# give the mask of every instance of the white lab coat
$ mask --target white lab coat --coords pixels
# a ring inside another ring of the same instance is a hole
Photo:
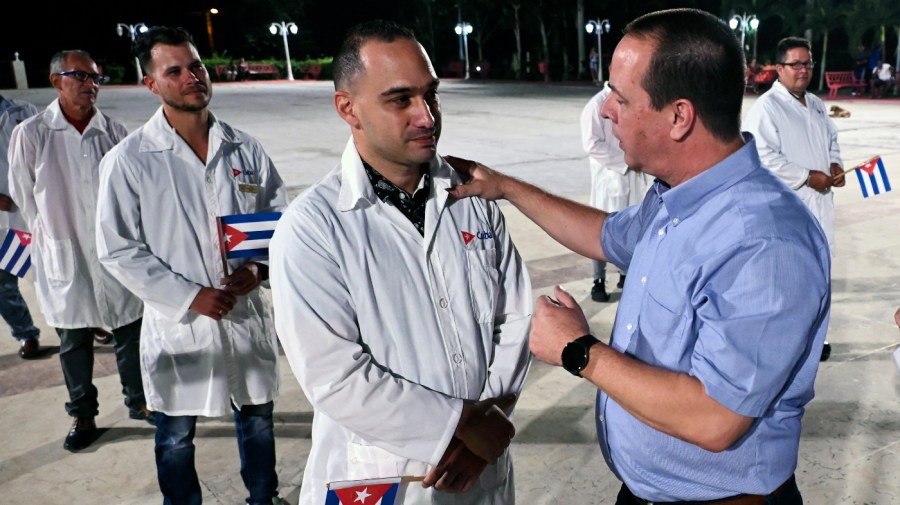
[[[3,98],[0,102],[0,154],[0,189],[0,193],[10,196],[8,152],[13,129],[21,122],[39,113],[40,109],[28,102]],[[24,231],[28,229],[20,211],[17,206],[7,212],[0,211],[0,237],[5,236],[9,228]]]
[[[94,327],[115,329],[140,319],[143,310],[142,303],[101,266],[96,251],[95,226],[96,205],[99,185],[99,163],[104,154],[128,134],[123,125],[97,110],[82,134],[65,119],[58,102],[54,100],[43,112],[24,121],[13,130],[9,154],[11,195],[18,206],[32,235],[32,263],[34,267],[36,289],[43,315],[51,327],[68,329]]]
[[[631,205],[640,203],[653,182],[653,178],[643,173],[628,169],[624,157],[624,153],[619,147],[618,140],[612,133],[612,121],[601,116],[599,110],[612,90],[608,86],[593,96],[583,109],[581,117],[581,133],[583,149],[588,154],[592,181],[590,199],[590,206],[609,212],[620,211]]]
[[[763,164],[797,193],[816,217],[825,232],[832,254],[835,250],[834,229],[834,210],[833,195],[830,189],[823,194],[805,184],[811,171],[817,171],[830,175],[830,163],[842,165],[837,128],[829,116],[823,102],[816,96],[810,93],[805,94],[807,104],[805,107],[777,80],[771,89],[758,98],[745,117],[742,129],[754,135],[760,158]]]
[[[256,139],[216,119],[212,114],[206,166],[168,123],[161,107],[146,124],[134,132],[104,158],[101,164],[102,182],[98,215],[97,246],[102,264],[145,302],[140,352],[143,383],[149,409],[172,415],[220,416],[230,412],[232,400],[236,406],[263,404],[274,399],[278,391],[277,348],[270,306],[258,289],[240,298],[232,311],[220,322],[188,310],[201,287],[220,287],[219,281],[224,275],[216,222],[217,216],[282,210],[287,200],[284,186],[272,163]],[[231,272],[243,262],[231,260]],[[256,187],[256,193],[246,191],[248,187]]]
[[[513,244],[497,204],[478,199],[451,200],[445,190],[460,182],[456,172],[438,157],[430,165],[434,185],[426,210],[424,238],[398,209],[377,199],[351,138],[339,167],[293,202],[279,223],[271,247],[272,288],[277,332],[292,369],[315,410],[310,457],[303,476],[300,505],[324,504],[327,481],[423,474],[440,460],[457,426],[463,401],[490,398],[520,391],[531,358],[526,344],[532,307],[530,283],[525,265]],[[472,491],[460,496],[424,490],[418,483],[400,487],[406,504],[507,504],[515,502],[509,451],[494,465],[489,465]]]

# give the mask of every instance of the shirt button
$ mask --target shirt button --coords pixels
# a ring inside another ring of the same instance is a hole
[[[646,276],[642,276],[641,281],[642,284],[646,284],[647,280],[647,278]]]
[[[448,306],[448,302],[445,298],[441,298],[439,303],[441,308],[442,308],[446,309]]]
[[[207,176],[206,181],[211,183],[212,181],[212,177],[208,177]]]
[[[599,414],[598,419],[601,423],[605,422],[605,419],[603,415],[600,415]]]
[[[633,329],[633,324],[629,323],[626,325],[626,329],[630,331]]]
[[[658,235],[661,236],[663,236],[665,233],[664,229],[662,228],[661,227],[658,231]]]
[[[674,224],[678,224],[680,222],[679,218],[674,218],[673,221]]]
[[[458,353],[454,353],[452,358],[454,363],[459,364],[462,362],[462,356]]]

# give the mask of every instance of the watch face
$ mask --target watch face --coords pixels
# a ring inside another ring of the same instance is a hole
[[[573,341],[567,344],[564,348],[562,354],[562,362],[565,369],[576,375],[581,375],[577,373],[584,369],[587,363],[588,353],[588,348],[578,342]]]

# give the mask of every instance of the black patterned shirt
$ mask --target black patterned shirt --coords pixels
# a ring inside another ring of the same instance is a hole
[[[378,198],[384,202],[391,204],[410,220],[422,236],[424,236],[425,212],[426,205],[431,189],[431,177],[429,171],[425,168],[422,182],[414,194],[410,194],[387,179],[367,163],[363,162],[367,175]]]

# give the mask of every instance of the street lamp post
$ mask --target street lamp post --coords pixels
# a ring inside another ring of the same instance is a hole
[[[117,35],[122,36],[128,34],[133,45],[136,35],[137,34],[146,32],[149,28],[143,23],[138,23],[133,25],[122,23],[117,23]],[[143,83],[143,75],[139,59],[135,56],[136,67],[137,71],[137,82],[139,85]]]
[[[745,51],[745,38],[747,30],[754,32],[758,29],[759,21],[756,15],[748,15],[744,12],[741,16],[736,14],[729,20],[729,25],[733,30],[737,29],[741,29],[741,45],[742,51]],[[756,36],[754,36],[753,58],[756,59]]]
[[[603,76],[602,55],[602,43],[601,34],[610,32],[611,26],[608,19],[603,19],[602,22],[599,18],[595,20],[590,20],[585,24],[585,29],[588,34],[592,33],[596,33],[598,46],[598,81],[602,84],[604,80]]]
[[[455,32],[462,37],[464,52],[464,58],[465,70],[464,79],[470,79],[469,64],[469,55],[467,41],[467,36],[472,33],[474,28],[470,23],[464,22],[459,22],[455,28]]]
[[[211,56],[215,55],[214,44],[213,30],[212,15],[216,15],[219,14],[219,10],[215,8],[211,8],[205,11],[205,17],[206,21],[208,38],[210,49],[210,54]]]
[[[288,42],[288,33],[297,34],[299,30],[296,24],[292,22],[281,22],[277,23],[272,23],[269,28],[270,33],[273,35],[281,34],[283,38],[284,47],[286,59],[287,75],[288,80],[293,81],[294,77],[292,71]]]

